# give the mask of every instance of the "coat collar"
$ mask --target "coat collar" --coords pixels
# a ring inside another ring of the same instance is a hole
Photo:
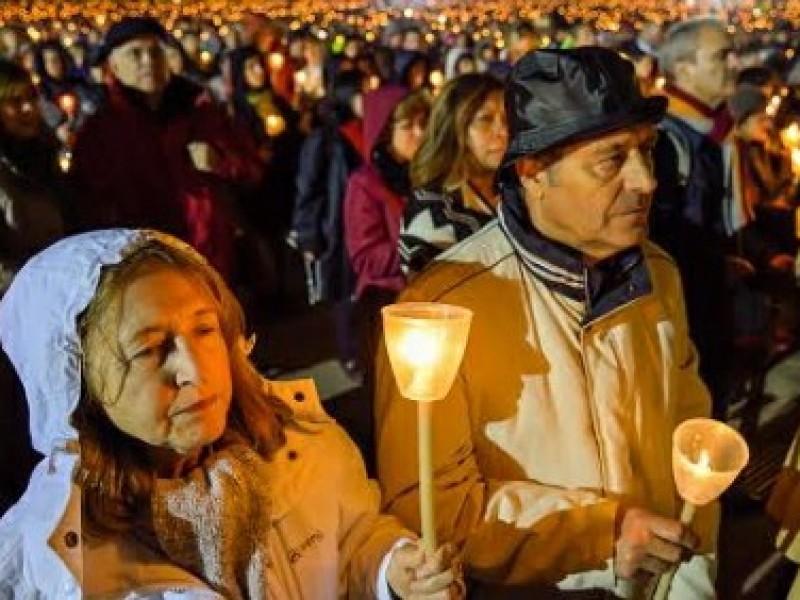
[[[571,299],[585,303],[582,323],[586,325],[651,292],[652,284],[641,246],[635,246],[589,267],[579,251],[544,236],[531,223],[519,191],[506,189],[498,214],[500,226],[525,266],[534,276],[549,288]]]

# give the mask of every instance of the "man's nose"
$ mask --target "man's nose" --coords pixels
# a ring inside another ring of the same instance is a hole
[[[625,166],[625,185],[628,190],[644,194],[650,194],[654,192],[657,184],[649,161],[642,152],[637,150],[632,153]]]

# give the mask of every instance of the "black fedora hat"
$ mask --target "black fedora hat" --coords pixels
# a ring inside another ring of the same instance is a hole
[[[163,26],[153,17],[126,17],[110,27],[105,36],[103,42],[98,48],[93,57],[95,64],[99,64],[106,60],[110,53],[116,48],[121,46],[135,38],[145,36],[153,36],[164,42],[169,40],[170,36]]]
[[[569,50],[537,50],[523,56],[513,68],[506,85],[505,100],[510,137],[510,142],[502,164],[505,168],[522,156],[540,154],[548,150],[638,124],[659,122],[665,114],[667,101],[664,97],[644,97],[638,87],[632,63],[612,50],[599,47],[583,47]]]

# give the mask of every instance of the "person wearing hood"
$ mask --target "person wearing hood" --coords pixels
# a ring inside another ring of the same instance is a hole
[[[79,231],[105,227],[153,227],[181,237],[201,252],[226,276],[230,276],[235,229],[230,197],[245,188],[252,188],[260,181],[262,166],[247,136],[239,135],[230,121],[201,88],[183,78],[170,76],[163,47],[168,37],[162,26],[152,18],[136,17],[123,19],[109,29],[97,60],[106,62],[109,75],[108,103],[99,112],[89,118],[78,134],[73,155],[72,172],[77,201],[70,211],[73,229]]]
[[[285,296],[286,236],[290,227],[295,174],[302,140],[297,114],[281,95],[277,94],[272,86],[264,56],[253,46],[245,46],[229,53],[231,86],[232,93],[229,110],[238,129],[252,140],[258,151],[258,155],[264,166],[264,174],[258,185],[245,196],[240,204],[242,237],[240,246],[239,277],[245,286],[250,286],[256,297],[253,304],[258,305],[275,297]]]
[[[0,216],[0,298],[17,271],[32,255],[64,235],[64,227],[62,211],[65,198],[65,181],[57,162],[58,143],[44,123],[36,101],[36,91],[27,72],[16,64],[0,59]]]
[[[346,247],[355,275],[355,294],[359,336],[358,346],[365,375],[365,410],[371,410],[372,368],[380,326],[380,309],[392,301],[405,284],[405,278],[401,270],[398,242],[403,212],[411,191],[409,172],[410,163],[420,145],[429,112],[428,95],[423,91],[411,92],[403,86],[387,85],[364,95],[364,142],[367,161],[349,177],[344,204],[344,230]],[[371,429],[364,434],[371,440]]]
[[[97,91],[80,77],[72,57],[59,41],[49,40],[34,47],[34,72],[38,81],[40,109],[45,122],[56,134],[59,140],[66,146],[71,146],[74,141],[75,134],[89,115],[95,113],[99,107],[99,97]]]
[[[394,518],[378,514],[378,487],[366,477],[361,456],[341,428],[325,413],[312,381],[276,382],[263,380],[249,361],[242,310],[222,279],[195,250],[173,237],[149,230],[115,229],[74,235],[41,252],[24,267],[0,305],[0,343],[20,377],[29,403],[32,444],[43,456],[22,499],[0,520],[0,597],[60,599],[77,598],[308,599],[411,597],[425,599],[459,597],[462,587],[453,553],[445,546],[429,556]]]

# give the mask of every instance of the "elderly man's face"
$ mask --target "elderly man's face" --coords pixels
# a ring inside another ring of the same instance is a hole
[[[735,58],[729,36],[723,32],[713,28],[706,28],[699,33],[697,50],[693,61],[687,61],[680,63],[676,68],[676,74],[679,85],[685,88],[697,98],[711,107],[715,107],[727,99],[733,91],[735,80],[734,62]]]
[[[531,157],[519,161],[518,170],[525,193],[527,207],[533,223],[548,238],[561,242],[580,251],[590,260],[601,260],[639,243],[646,237],[651,197],[656,185],[652,170],[651,152],[656,140],[655,128],[650,125],[641,125],[568,147],[554,162],[544,166]]]
[[[164,50],[160,41],[157,37],[148,35],[133,39],[113,50],[109,57],[108,64],[114,76],[124,85],[152,97],[160,96],[169,82],[170,74]]]

